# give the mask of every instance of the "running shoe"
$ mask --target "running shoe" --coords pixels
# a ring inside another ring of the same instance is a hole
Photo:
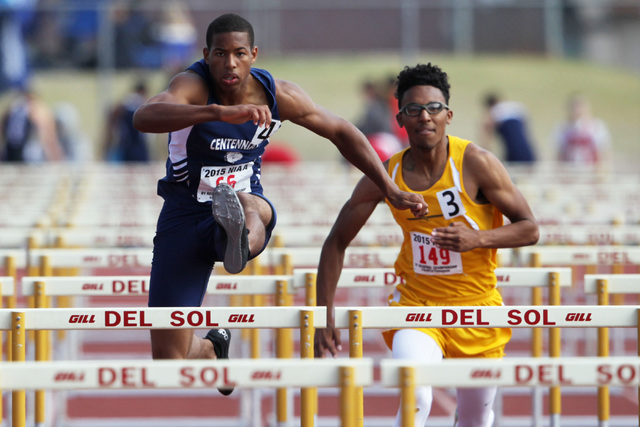
[[[223,229],[226,233],[227,241],[225,252],[223,260],[225,270],[233,275],[239,273],[245,268],[249,255],[249,247],[248,236],[249,232],[245,225],[245,217],[243,208],[233,188],[227,184],[221,184],[213,189],[212,204],[212,213],[215,220]]]
[[[206,334],[205,338],[209,340],[213,343],[214,351],[218,359],[229,359],[229,349],[231,334],[229,329],[212,329]],[[218,391],[222,394],[226,396],[230,395],[233,392],[234,388],[218,388]]]

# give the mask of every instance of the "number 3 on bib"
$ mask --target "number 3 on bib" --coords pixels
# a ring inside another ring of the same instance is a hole
[[[460,253],[438,248],[432,244],[430,236],[416,232],[411,232],[412,249],[413,257],[413,269],[417,274],[430,275],[449,275],[462,273],[462,265]]]

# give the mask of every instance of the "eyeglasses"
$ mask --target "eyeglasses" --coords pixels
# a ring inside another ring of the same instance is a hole
[[[400,111],[408,116],[419,116],[424,108],[431,116],[440,112],[444,109],[449,109],[448,105],[444,103],[440,102],[432,102],[423,105],[421,104],[411,103],[404,106]]]

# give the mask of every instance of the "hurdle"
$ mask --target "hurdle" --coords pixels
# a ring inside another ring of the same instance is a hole
[[[584,276],[584,291],[588,294],[597,294],[598,305],[609,305],[609,295],[612,294],[618,295],[623,294],[640,294],[640,288],[637,283],[640,283],[640,274],[588,274]],[[607,385],[598,386],[598,415],[599,427],[606,427],[609,425],[610,413],[610,402],[609,389]],[[609,330],[605,326],[598,329],[598,357],[609,357]],[[640,345],[638,348],[638,354],[640,357]],[[640,387],[638,390],[638,396],[640,399]]]
[[[402,427],[413,427],[415,405],[413,401],[416,385],[428,385],[436,387],[485,387],[494,386],[498,387],[521,386],[533,387],[540,386],[614,386],[627,387],[640,385],[640,366],[639,359],[634,357],[616,358],[506,358],[498,360],[486,359],[450,359],[435,363],[431,363],[402,360],[381,360],[381,382],[384,386],[400,388],[401,392],[401,409]]]
[[[349,345],[356,345],[361,347],[362,343],[357,341],[361,336],[361,330],[365,328],[388,329],[411,328],[471,328],[475,327],[490,328],[559,328],[610,327],[638,327],[639,306],[540,306],[480,307],[476,306],[463,307],[335,307],[335,328],[349,329]],[[551,425],[557,427],[560,421],[560,412],[550,412]],[[551,388],[559,386],[551,384]],[[640,337],[640,328],[637,333]]]
[[[353,392],[355,386],[367,386],[373,384],[373,361],[369,359],[333,359],[315,360],[293,359],[256,360],[235,360],[213,361],[192,360],[126,361],[96,361],[0,363],[0,388],[7,390],[23,390],[40,389],[55,390],[90,389],[117,390],[175,388],[192,389],[196,388],[233,387],[239,388],[340,387],[340,418],[342,427],[354,427]],[[303,420],[302,425],[312,426]],[[299,410],[304,410],[302,402]]]
[[[550,293],[559,292],[559,287],[571,287],[571,269],[557,267],[553,268],[499,267],[495,271],[498,287],[536,287],[541,288],[548,287]],[[402,278],[396,274],[394,269],[386,268],[344,268],[337,283],[338,288],[366,288],[390,286],[394,286],[400,283]],[[299,268],[293,270],[293,283],[296,288],[304,288],[306,294],[314,296],[313,303],[307,298],[307,305],[314,305],[316,289],[316,269],[303,269]],[[363,346],[361,330],[357,328],[357,322],[349,325],[350,334],[358,334],[357,338],[350,339],[349,352],[349,357],[362,357]],[[541,357],[543,345],[542,340],[532,335],[532,354],[537,357]],[[539,397],[533,400],[533,413],[538,414],[542,412]],[[361,408],[363,407],[363,395],[362,390],[358,390],[357,398]],[[554,346],[559,353],[560,341],[550,342],[550,347]],[[360,409],[362,416],[364,410]]]
[[[124,308],[74,308],[26,309],[19,311],[6,309],[0,310],[0,330],[11,330],[14,336],[12,347],[12,362],[25,362],[25,331],[34,330],[105,329],[140,329],[209,328],[300,328],[301,354],[306,357],[308,349],[313,356],[313,328],[326,326],[326,307],[259,307],[255,308],[237,307],[195,308],[188,307],[170,308],[138,308],[126,307]],[[18,422],[26,417],[24,390],[13,391],[14,413],[14,427],[25,427]],[[305,401],[304,410],[301,416],[304,426],[312,426],[313,415],[308,408],[312,408],[312,402]],[[40,415],[36,422],[44,422],[44,402],[40,400],[36,410]],[[36,341],[36,354],[41,354]]]

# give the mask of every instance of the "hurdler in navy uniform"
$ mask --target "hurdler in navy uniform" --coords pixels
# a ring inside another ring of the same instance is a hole
[[[240,273],[248,260],[258,255],[266,246],[276,221],[275,208],[263,195],[260,179],[260,158],[272,135],[287,119],[331,141],[347,159],[366,174],[381,190],[390,203],[399,209],[406,209],[416,216],[424,216],[428,209],[421,196],[401,191],[388,175],[365,137],[354,125],[319,106],[295,83],[275,79],[266,71],[252,67],[258,53],[251,24],[238,15],[226,14],[213,21],[208,27],[203,59],[174,77],[165,91],[153,97],[139,108],[134,117],[134,126],[142,132],[169,133],[169,153],[166,177],[159,181],[158,192],[165,202],[158,221],[150,283],[149,306],[176,306],[193,307],[201,305],[214,262],[223,260],[225,269],[231,273]],[[187,329],[168,330],[151,330],[152,353],[155,359],[178,358],[227,358],[230,334],[226,329],[213,329],[203,340]],[[226,394],[231,390],[220,390]]]

